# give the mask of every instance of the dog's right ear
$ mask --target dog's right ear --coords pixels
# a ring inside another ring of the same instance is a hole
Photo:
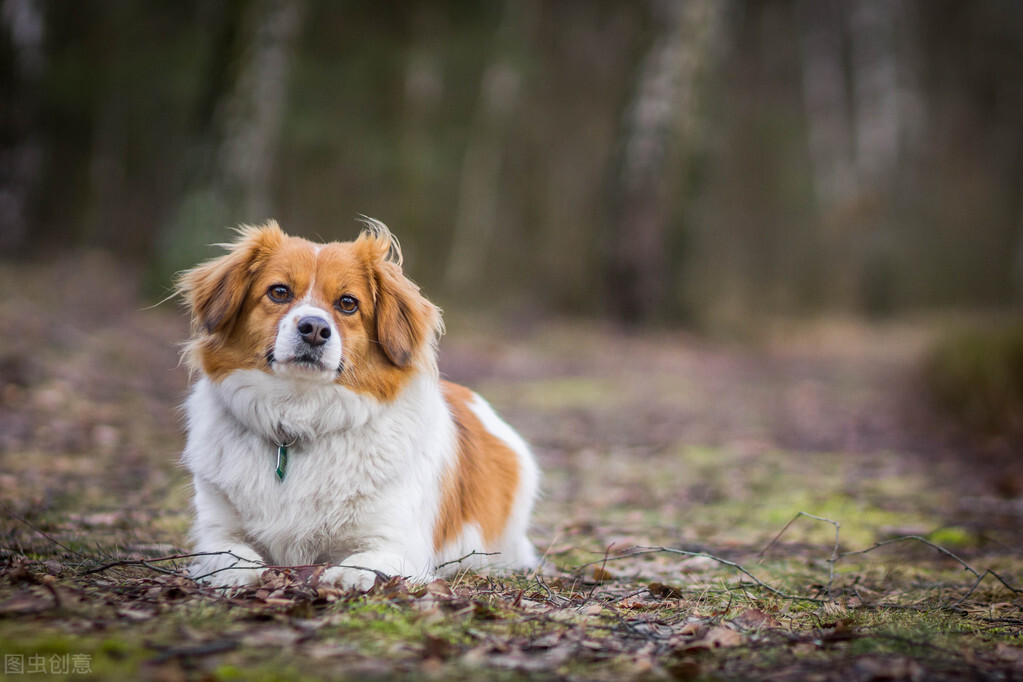
[[[180,273],[176,280],[176,291],[183,296],[191,313],[193,327],[208,334],[218,333],[228,327],[238,314],[247,295],[253,278],[266,261],[269,255],[285,238],[285,234],[273,220],[260,227],[244,226],[238,229],[239,237],[234,243],[220,245],[228,250],[227,254]]]

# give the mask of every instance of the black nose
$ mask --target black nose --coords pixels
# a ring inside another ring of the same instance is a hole
[[[308,316],[299,320],[297,329],[302,339],[311,346],[319,346],[324,344],[330,338],[331,332],[330,327],[328,322],[322,318],[313,316]]]

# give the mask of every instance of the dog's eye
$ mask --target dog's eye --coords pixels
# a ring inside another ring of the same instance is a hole
[[[281,284],[276,284],[269,287],[267,293],[268,297],[273,301],[277,303],[286,303],[290,301],[292,297],[292,292],[288,286]]]
[[[336,306],[343,314],[350,315],[358,311],[359,306],[358,301],[356,298],[350,295],[343,295],[337,302]]]

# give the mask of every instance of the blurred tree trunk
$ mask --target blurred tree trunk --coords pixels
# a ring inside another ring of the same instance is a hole
[[[893,304],[890,228],[897,199],[896,184],[905,127],[900,110],[900,89],[913,89],[909,83],[900,84],[899,75],[906,72],[906,65],[900,65],[897,35],[897,4],[886,0],[864,0],[851,4],[835,0],[803,0],[800,6],[800,24],[805,28],[802,44],[804,104],[808,127],[809,147],[818,211],[826,228],[824,236],[841,267],[833,279],[833,295],[846,306],[857,307],[872,313],[885,313]]]
[[[0,254],[16,253],[27,246],[33,196],[39,184],[42,167],[41,141],[36,126],[38,81],[44,66],[43,40],[44,36],[44,19],[41,5],[35,0],[3,0],[0,10],[0,23],[5,34],[3,39],[10,47],[4,46],[0,54],[7,55],[9,60],[0,61],[0,92],[5,92],[0,104]]]
[[[221,241],[225,227],[245,223],[261,222],[271,217],[273,182],[288,94],[290,68],[304,14],[304,0],[238,0],[223,7],[216,17],[211,37],[215,42],[210,65],[208,96],[200,103],[201,119],[185,194],[177,219],[164,230],[160,253],[164,272],[191,264],[208,243]]]
[[[303,12],[303,0],[262,0],[255,3],[244,18],[248,33],[238,78],[224,103],[222,123],[223,136],[218,159],[221,189],[240,213],[240,221],[257,222],[266,219],[272,206],[272,182],[278,154],[288,93],[290,69]]]
[[[854,153],[854,135],[844,59],[845,34],[840,5],[832,0],[803,0],[800,6],[799,24],[803,26],[802,54],[804,105],[807,121],[810,159],[813,170],[813,184],[819,211],[825,216],[835,215],[840,207],[851,204],[858,191]]]
[[[497,33],[492,61],[483,73],[478,102],[462,164],[452,242],[445,275],[446,285],[450,290],[463,292],[483,283],[493,235],[497,226],[501,174],[510,124],[519,103],[522,75],[513,57],[514,44],[520,40],[529,15],[535,10],[534,3],[521,0],[505,0]]]
[[[870,187],[873,192],[885,191],[889,187],[898,162],[899,150],[899,85],[897,79],[898,70],[895,37],[895,4],[889,0],[862,0],[851,5],[850,22],[853,96],[854,106],[857,171],[863,187]]]
[[[670,0],[652,2],[659,32],[641,63],[633,96],[625,109],[621,142],[621,159],[614,190],[617,231],[612,240],[611,267],[615,313],[620,320],[632,323],[650,320],[664,312],[669,301],[670,253],[670,232],[673,213],[677,213],[688,189],[687,176],[698,139],[696,133],[700,122],[703,80],[714,61],[728,4],[722,0]]]
[[[425,260],[442,262],[447,254],[419,235],[415,229],[438,222],[436,203],[431,195],[438,178],[437,150],[438,144],[432,133],[440,116],[445,86],[443,46],[448,33],[448,21],[442,9],[436,4],[424,1],[415,3],[411,10],[411,36],[406,56],[403,83],[403,105],[399,128],[400,139],[396,150],[398,174],[399,218],[395,227],[404,235],[411,235],[420,248],[428,251]]]
[[[1017,138],[1018,149],[1019,185],[1017,197],[1016,251],[1013,266],[1014,299],[1017,305],[1023,304],[1023,134]],[[1019,110],[1023,111],[1023,101],[1021,101]],[[1023,87],[1019,94],[1023,97]]]

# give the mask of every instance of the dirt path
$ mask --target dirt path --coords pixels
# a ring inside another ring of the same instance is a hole
[[[1004,496],[1005,461],[985,458],[984,452],[932,409],[920,380],[921,360],[932,335],[925,327],[902,324],[877,327],[835,322],[772,334],[769,340],[752,346],[715,344],[681,333],[629,334],[596,324],[554,325],[511,336],[456,331],[445,341],[441,367],[452,379],[474,385],[529,435],[540,452],[549,478],[547,506],[552,515],[585,513],[589,506],[606,511],[619,507],[675,507],[675,512],[660,515],[660,525],[675,526],[701,543],[714,540],[695,529],[710,500],[720,507],[744,503],[751,509],[780,502],[787,511],[800,501],[812,507],[800,511],[828,510],[827,494],[834,493],[907,515],[875,526],[873,537],[908,530],[923,534],[951,525],[967,527],[993,541],[1020,548],[1020,502]]]

